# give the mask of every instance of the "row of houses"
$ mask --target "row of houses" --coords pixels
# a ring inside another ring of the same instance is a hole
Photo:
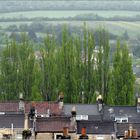
[[[13,102],[0,102],[0,138],[9,138],[22,139],[23,135],[23,132],[31,132],[31,137],[26,137],[27,140],[29,138],[38,140],[41,139],[47,140],[60,139],[69,139],[76,140],[80,139],[103,140],[128,139],[138,139],[140,136],[140,98],[138,98],[135,106],[112,106],[104,105],[101,97],[97,98],[97,104],[63,104],[63,95],[60,95],[58,101],[54,102],[26,102],[21,96],[19,101]]]

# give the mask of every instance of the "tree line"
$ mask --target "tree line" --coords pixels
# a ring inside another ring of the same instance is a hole
[[[118,41],[116,45],[116,50],[113,56],[113,63],[110,62],[110,52],[109,35],[105,28],[101,28],[97,29],[96,42],[93,31],[89,30],[85,24],[83,28],[80,35],[75,33],[70,33],[67,26],[64,26],[62,30],[61,42],[58,43],[57,38],[54,31],[51,35],[46,36],[38,51],[34,50],[34,43],[31,42],[26,34],[21,34],[21,41],[17,43],[13,38],[12,42],[7,40],[6,46],[3,50],[1,54],[0,69],[0,100],[4,101],[11,100],[16,100],[19,98],[19,94],[23,93],[25,100],[33,100],[44,101],[42,100],[52,101],[56,100],[60,91],[64,91],[64,101],[68,103],[94,103],[96,100],[97,93],[103,94],[104,101],[106,104],[110,104],[121,105],[125,104],[129,105],[134,104],[134,83],[135,79],[133,74],[131,58],[129,57],[129,53],[126,43],[122,44]]]
[[[71,17],[53,17],[49,18],[49,17],[22,17],[21,18],[17,17],[0,18],[0,22],[33,22],[40,21],[40,20],[44,22],[51,21],[124,21],[133,22],[140,21],[140,15],[138,14],[132,16],[126,15],[127,16],[118,15],[120,14],[108,17],[105,17],[101,15],[96,14],[98,13],[95,14],[89,13],[87,14],[81,14]],[[100,10],[103,12],[105,11]],[[120,13],[121,14],[121,10]]]

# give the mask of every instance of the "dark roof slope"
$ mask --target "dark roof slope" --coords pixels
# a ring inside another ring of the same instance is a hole
[[[73,127],[71,126],[71,122],[70,117],[53,117],[49,118],[37,118],[36,125],[36,131],[39,132],[43,132],[41,133],[45,132],[43,133],[48,132],[48,133],[51,132],[61,132],[61,133],[63,132],[63,128],[66,127],[70,128],[69,129],[69,132],[73,132],[75,131]]]
[[[76,107],[76,111],[77,115],[96,115],[94,116],[100,115],[98,109],[97,110],[97,105],[95,104],[64,104],[64,113],[67,115],[71,115],[71,111],[74,105]]]
[[[77,121],[77,133],[80,134],[81,134],[81,131],[83,127],[86,127],[86,130],[87,134],[104,134],[104,135],[116,133],[115,132],[114,122],[108,121]]]
[[[12,123],[13,124],[13,128],[24,128],[24,114],[13,114],[15,115],[9,114],[10,115],[6,114],[8,115],[5,114],[4,115],[0,115],[0,128],[11,128]]]
[[[0,112],[18,112],[19,110],[19,103],[17,102],[0,102]]]
[[[29,113],[30,111],[30,107],[31,109],[32,105],[37,109],[37,113],[40,114],[47,114],[47,111],[49,108],[51,115],[60,115],[62,111],[63,110],[59,109],[59,104],[55,102],[25,102],[25,113]],[[0,102],[0,112],[6,112],[19,113],[19,103],[18,101],[16,102]]]
[[[116,117],[128,117],[130,121],[131,120],[132,120],[134,117],[136,121],[140,116],[137,112],[137,110],[136,106],[104,106],[104,119],[106,120],[110,119],[114,119]]]
[[[48,108],[50,110],[50,114],[53,115],[60,115],[62,110],[60,109],[59,108],[59,104],[55,102],[26,102],[25,105],[25,112],[28,113],[30,112],[30,109],[33,105],[37,111],[37,114],[47,114]]]

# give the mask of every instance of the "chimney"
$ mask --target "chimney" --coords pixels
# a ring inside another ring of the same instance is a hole
[[[76,107],[74,105],[72,108],[71,114],[73,115],[71,116],[76,118]]]
[[[63,103],[64,105],[63,101],[64,97],[64,93],[62,91],[61,93],[60,91],[58,100],[59,104],[59,109],[62,109],[63,107]]]
[[[125,131],[124,133],[124,137],[125,139],[128,138],[128,131]]]
[[[88,140],[88,135],[86,133],[86,127],[83,127],[81,131],[81,135],[79,136],[79,140],[84,139],[84,140]]]
[[[24,94],[20,93],[19,98],[19,111],[23,111],[24,113],[25,107],[24,100],[23,95]]]
[[[124,136],[126,140],[129,139],[127,140],[132,139],[138,139],[138,137],[137,130],[135,128],[134,130],[131,124],[129,126],[129,130],[128,130],[124,132]]]
[[[71,120],[71,125],[74,130],[75,130],[77,125],[76,124],[76,108],[77,107],[73,106],[71,112],[72,117]]]
[[[101,112],[103,108],[103,99],[101,94],[99,94],[96,99],[97,107],[99,112]]]
[[[32,134],[31,130],[29,130],[28,123],[28,113],[25,113],[24,122],[24,130],[22,132],[22,138],[25,139],[30,139],[30,138]]]
[[[62,139],[65,139],[70,140],[71,138],[68,134],[68,127],[64,127],[63,130],[63,134]]]
[[[30,109],[29,115],[31,119],[34,119],[35,116],[37,111],[36,111],[34,103],[32,103],[32,105]]]
[[[24,130],[28,130],[28,115],[29,114],[25,113],[24,122]]]
[[[82,104],[84,104],[84,97],[85,99],[84,95],[84,91],[82,91]]]
[[[140,97],[137,97],[137,113],[140,113]]]
[[[47,116],[50,117],[50,109],[47,109]]]

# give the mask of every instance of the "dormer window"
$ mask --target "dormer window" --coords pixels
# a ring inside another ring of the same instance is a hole
[[[120,119],[116,119],[114,120],[118,123],[121,123],[121,120]]]
[[[115,117],[115,121],[118,123],[128,123],[128,117]]]
[[[122,123],[127,123],[128,121],[128,119],[124,119],[123,118]]]

